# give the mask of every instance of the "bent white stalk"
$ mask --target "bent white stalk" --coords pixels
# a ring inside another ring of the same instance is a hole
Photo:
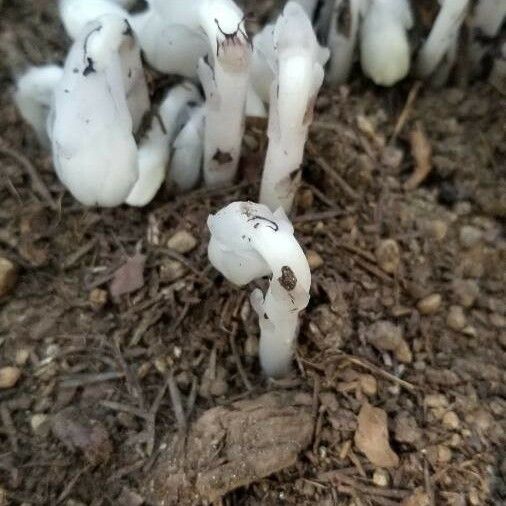
[[[275,211],[279,206],[289,213],[300,181],[300,169],[309,126],[312,120],[313,107],[324,76],[323,66],[328,58],[328,50],[319,46],[310,21],[302,8],[294,2],[289,2],[276,23],[274,34],[274,42],[276,49],[276,78],[271,87],[268,133],[269,141],[261,185],[260,202]]]
[[[248,90],[251,55],[251,46],[245,30],[243,12],[230,0],[205,0],[200,11],[200,22],[207,35],[211,48],[212,66],[202,58],[199,63],[199,75],[206,97],[205,109],[204,164],[204,178],[207,185],[213,187],[222,186],[232,182],[237,170],[239,160],[244,127],[246,99]]]
[[[506,16],[506,0],[479,0],[474,10],[471,25],[474,30],[479,30],[480,34],[491,38],[497,36]]]
[[[111,14],[128,19],[130,14],[119,4],[125,3],[118,0],[59,0],[59,11],[62,22],[67,33],[74,41],[87,24],[106,14]]]
[[[405,0],[372,0],[366,12],[360,31],[360,57],[362,70],[375,84],[383,86],[392,86],[408,74],[410,67],[410,47],[407,32],[413,25],[413,18],[409,2]]]
[[[189,120],[177,136],[174,142],[169,175],[171,181],[182,191],[188,191],[196,186],[200,178],[203,155],[204,143],[204,130],[205,112],[203,106],[198,106],[191,111]]]
[[[34,130],[40,143],[45,147],[50,147],[50,140],[48,135],[47,124],[51,106],[53,99],[53,94],[57,84],[61,79],[63,75],[63,69],[55,65],[47,65],[39,67],[32,67],[25,72],[17,81],[17,88],[14,95],[14,99],[22,117]]]
[[[308,263],[303,251],[293,234],[293,227],[280,207],[274,214],[264,205],[247,202],[234,202],[208,218],[208,225],[211,235],[208,251],[209,260],[226,278],[237,285],[242,286],[258,278],[272,274],[269,286],[265,296],[259,288],[253,291],[250,298],[252,306],[258,314],[261,334],[260,339],[260,364],[269,377],[280,377],[289,372],[298,330],[298,313],[308,305],[311,276]]]
[[[420,50],[416,61],[415,72],[418,77],[424,79],[430,76],[437,68],[447,54],[452,51],[457,39],[460,28],[464,20],[469,4],[469,0],[439,0],[441,7],[435,22],[426,41]]]
[[[253,51],[251,65],[251,86],[257,96],[261,99],[263,103],[269,103],[272,83],[275,77],[274,70],[275,66],[276,56],[274,45],[274,24],[267,24],[261,31],[254,36],[253,41]]]
[[[78,201],[85,205],[116,206],[124,202],[138,177],[137,147],[133,135],[133,122],[126,96],[132,82],[125,82],[125,70],[122,65],[122,56],[128,54],[130,61],[140,68],[140,56],[138,46],[126,20],[115,16],[106,15],[88,25],[71,48],[64,67],[64,74],[55,89],[52,120],[49,128],[56,171],[60,179]]]
[[[189,117],[189,104],[195,104],[202,100],[196,86],[190,83],[184,83],[171,88],[160,106],[157,115],[153,117],[151,126],[141,143],[138,152],[139,176],[131,192],[126,200],[127,205],[141,207],[147,205],[154,197],[165,179],[170,153],[170,147],[177,133]]]
[[[327,45],[330,50],[330,59],[327,74],[327,80],[334,85],[339,85],[345,83],[349,76],[353,62],[360,22],[360,16],[363,0],[334,0],[334,7],[331,13],[327,39]]]

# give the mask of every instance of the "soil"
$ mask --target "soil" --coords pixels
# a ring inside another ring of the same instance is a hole
[[[19,269],[15,288],[0,300],[0,364],[14,385],[0,390],[0,504],[26,505],[195,504],[213,500],[221,504],[424,505],[498,505],[506,502],[506,303],[506,245],[503,226],[506,215],[506,99],[485,82],[464,88],[426,89],[408,81],[388,91],[359,80],[338,89],[324,89],[318,99],[303,168],[303,181],[293,218],[296,235],[307,252],[313,269],[311,300],[302,317],[293,373],[282,381],[266,381],[257,361],[258,323],[247,298],[251,288],[236,289],[209,266],[206,255],[208,214],[235,200],[255,200],[265,147],[265,124],[248,122],[239,184],[220,190],[199,189],[180,196],[165,188],[147,208],[84,209],[65,192],[52,171],[51,160],[17,112],[12,100],[13,76],[27,65],[62,61],[68,41],[58,21],[54,2],[43,0],[19,2],[0,1],[0,171],[0,255]],[[368,450],[379,426],[367,431],[361,422],[367,410],[379,424],[386,413],[388,461]],[[183,230],[197,240],[174,238],[169,249],[168,240]],[[150,73],[153,92],[165,81]]]

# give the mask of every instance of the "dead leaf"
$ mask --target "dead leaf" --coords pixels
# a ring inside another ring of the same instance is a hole
[[[410,136],[411,149],[413,157],[415,161],[415,170],[404,184],[404,190],[415,190],[427,177],[432,169],[432,147],[420,123],[416,123],[416,128],[411,131]]]
[[[144,278],[143,273],[145,264],[146,256],[139,253],[136,253],[133,257],[129,258],[121,267],[117,269],[110,285],[110,293],[113,298],[117,298],[125,294],[133,292],[141,288],[144,284]]]
[[[363,405],[358,416],[358,427],[355,433],[355,443],[359,450],[364,453],[371,463],[379,467],[388,468],[397,467],[399,463],[398,455],[390,448],[387,423],[387,415],[385,411],[379,408],[375,408],[366,402]]]
[[[112,447],[107,430],[101,422],[90,418],[82,411],[74,407],[69,407],[61,411],[52,418],[52,433],[70,450],[78,449],[82,451],[87,461],[94,465],[108,460],[112,452]]]

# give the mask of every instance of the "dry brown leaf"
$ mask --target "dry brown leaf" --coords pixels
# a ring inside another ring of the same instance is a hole
[[[410,136],[411,149],[413,157],[415,161],[415,170],[404,184],[404,190],[415,190],[427,177],[432,169],[432,147],[420,123],[417,123],[415,128],[411,131]]]
[[[363,404],[358,417],[358,427],[355,433],[355,443],[359,450],[363,452],[370,461],[372,463],[377,466],[386,468],[397,467],[399,463],[399,459],[397,455],[391,448],[389,442],[387,422],[387,415],[385,411],[379,408],[375,408],[367,402]]]
[[[110,293],[113,298],[117,298],[125,294],[133,292],[141,288],[144,284],[144,277],[143,275],[146,257],[140,253],[136,253],[133,257],[129,258],[121,267],[117,269],[110,285]]]

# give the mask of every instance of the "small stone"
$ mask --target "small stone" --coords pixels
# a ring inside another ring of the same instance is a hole
[[[186,254],[193,250],[197,246],[198,242],[196,238],[192,234],[185,230],[182,230],[175,233],[167,242],[167,247],[181,254]]]
[[[124,506],[141,506],[144,502],[144,498],[134,491],[124,486],[121,492],[116,501],[117,504]]]
[[[21,375],[21,369],[11,366],[8,366],[0,368],[0,390],[4,389],[8,389],[14,387],[18,381]]]
[[[401,506],[430,506],[430,499],[428,494],[421,489],[417,489],[414,494],[409,496],[402,501]]]
[[[431,229],[432,237],[438,241],[442,241],[446,237],[448,229],[448,226],[444,221],[440,220],[435,220],[432,222]]]
[[[28,348],[21,348],[17,350],[16,349],[15,358],[15,362],[17,366],[24,366],[27,362],[30,356],[30,349]]]
[[[475,281],[471,280],[466,280],[458,279],[453,281],[453,291],[456,298],[460,305],[466,308],[472,307],[480,293],[479,285]]]
[[[473,506],[480,506],[482,503],[482,501],[477,490],[475,488],[471,488],[468,495],[469,501],[469,503]]]
[[[385,469],[379,468],[374,471],[373,476],[373,482],[376,486],[384,488],[388,486],[389,485],[390,477],[389,472]]]
[[[17,278],[17,270],[15,265],[9,260],[3,257],[0,257],[0,299],[10,293],[14,286],[16,282]]]
[[[435,408],[444,407],[448,406],[448,401],[446,397],[444,395],[440,394],[429,394],[425,396],[425,400],[424,401],[426,406],[430,408]]]
[[[311,249],[307,251],[307,260],[311,271],[315,270],[322,266],[324,262],[322,258],[319,254],[319,253],[314,250]]]
[[[482,234],[481,230],[473,226],[465,225],[460,230],[459,239],[462,246],[467,249],[471,248],[476,245],[480,242],[482,238]]]
[[[396,441],[403,443],[413,444],[419,441],[422,437],[422,432],[418,426],[415,418],[406,412],[402,412],[397,415],[395,420],[394,427],[394,437]]]
[[[186,272],[186,267],[180,262],[176,260],[168,260],[160,266],[160,271],[159,269],[160,277],[160,281],[166,283],[170,283],[184,276]]]
[[[398,244],[395,240],[391,239],[387,239],[381,241],[377,248],[375,253],[377,262],[379,267],[384,271],[388,273],[395,273],[399,267],[400,261],[400,249]]]
[[[377,381],[375,377],[369,374],[361,374],[359,377],[360,386],[363,393],[369,397],[376,395],[378,387],[377,385]]]
[[[397,360],[404,363],[410,363],[412,360],[412,354],[408,345],[402,335],[402,329],[388,321],[382,320],[372,325],[368,332],[368,339],[370,343],[380,351],[389,351],[393,353]]]
[[[461,331],[466,325],[466,318],[462,306],[451,306],[448,313],[446,322],[449,328],[456,331]]]
[[[244,346],[244,355],[250,358],[254,358],[258,356],[258,351],[259,347],[258,338],[254,335],[249,335],[245,341]]]
[[[438,461],[441,463],[449,463],[452,459],[452,450],[446,446],[444,445],[438,445],[437,449]]]
[[[417,307],[418,311],[423,315],[428,315],[436,313],[440,309],[442,301],[442,298],[440,294],[435,293],[425,297],[418,302]]]
[[[108,292],[105,290],[99,288],[95,288],[90,292],[88,300],[94,309],[98,310],[103,308],[107,302],[108,298]]]
[[[310,190],[309,188],[301,190],[297,196],[297,202],[299,207],[303,210],[307,210],[311,208],[314,202],[314,197],[313,193],[311,189]]]
[[[30,424],[32,431],[35,435],[41,436],[46,435],[49,431],[50,427],[49,422],[49,416],[45,414],[34,414],[30,420]]]
[[[460,425],[460,421],[458,416],[455,412],[451,411],[448,411],[443,417],[442,421],[443,425],[452,430],[456,430],[458,429]]]

